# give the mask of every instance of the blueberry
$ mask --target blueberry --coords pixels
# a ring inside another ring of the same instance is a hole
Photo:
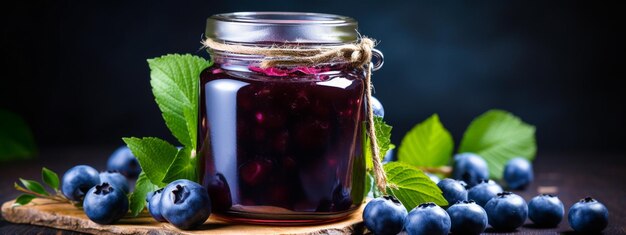
[[[199,184],[188,180],[182,179],[174,181],[167,185],[162,192],[161,201],[161,214],[166,220],[178,228],[183,229],[192,229],[204,223],[210,215],[211,211],[211,205],[209,196],[207,190]]]
[[[155,192],[156,191],[151,191],[153,192],[148,192],[146,195],[145,200],[146,202],[150,202],[148,201],[154,196]]]
[[[239,169],[240,179],[248,185],[252,186],[256,186],[266,181],[269,177],[272,171],[271,172],[272,165],[270,161],[264,160],[252,160],[242,165]]]
[[[371,102],[372,106],[372,110],[374,115],[382,118],[383,116],[384,118],[384,109],[381,102],[376,98],[372,96]]]
[[[599,233],[607,227],[608,223],[608,209],[601,203],[591,197],[587,197],[574,204],[569,210],[568,217],[569,222],[571,227],[576,231],[582,233]]]
[[[454,162],[452,175],[454,179],[461,180],[467,183],[470,188],[476,185],[481,181],[489,178],[489,172],[487,164],[483,158],[473,153],[461,153],[454,156]]]
[[[62,183],[62,192],[65,196],[67,198],[73,201],[81,201],[87,191],[96,185],[100,183],[99,174],[97,170],[89,166],[85,165],[78,165],[71,168],[63,174]]]
[[[440,178],[437,175],[429,173],[426,173],[427,176],[436,184],[438,184],[440,182]]]
[[[436,234],[447,235],[451,228],[451,220],[449,216],[445,210],[435,204],[431,202],[421,204],[409,212],[404,224],[405,230],[409,235],[430,234]]]
[[[162,216],[161,209],[161,204],[162,194],[163,188],[162,188],[150,193],[149,194],[149,198],[145,199],[148,203],[147,207],[150,214],[155,220],[160,222],[164,222],[167,220]]]
[[[482,233],[485,229],[488,222],[488,218],[486,213],[484,209],[472,200],[467,201],[462,201],[457,203],[453,205],[446,210],[449,215],[451,220],[451,232],[454,234],[478,234]]]
[[[231,208],[232,204],[232,199],[231,195],[230,188],[226,179],[220,172],[211,177],[207,176],[208,179],[204,181],[211,200],[212,208],[213,212],[221,212],[226,211]]]
[[[109,183],[104,182],[91,188],[87,193],[83,202],[83,210],[89,219],[99,224],[110,224],[115,222],[122,218],[127,212],[129,208],[129,202],[125,193]]]
[[[352,198],[348,189],[342,186],[342,184],[338,184],[333,191],[332,202],[333,202],[333,206],[335,211],[344,211],[348,209],[352,206],[353,202]]]
[[[484,208],[487,213],[489,223],[494,229],[504,231],[511,231],[523,225],[527,217],[528,211],[527,205],[523,198],[510,192],[500,192],[486,204]]]
[[[109,158],[107,164],[107,170],[112,171],[117,171],[129,178],[135,178],[141,173],[141,168],[138,161],[132,153],[130,149],[126,146],[122,146],[115,150]]]
[[[531,163],[527,159],[519,157],[509,160],[505,166],[503,177],[509,189],[518,190],[524,189],[532,182],[533,178],[533,171]]]
[[[99,173],[100,182],[107,182],[112,185],[116,188],[121,189],[124,193],[128,193],[129,191],[129,186],[126,177],[118,172],[112,171],[107,171]]]
[[[533,223],[541,227],[554,227],[558,225],[561,221],[564,215],[564,208],[563,204],[558,197],[551,195],[547,194],[543,194],[532,198],[528,204],[528,216]]]
[[[451,205],[459,201],[463,201],[467,200],[468,193],[465,187],[467,185],[463,181],[459,181],[452,179],[447,178],[440,181],[437,185],[441,190],[444,197],[448,202],[448,205]]]
[[[365,207],[362,215],[365,226],[373,233],[379,235],[395,235],[401,231],[407,214],[407,210],[398,199],[392,196],[384,196],[371,200]]]
[[[468,190],[468,200],[474,200],[479,206],[485,207],[486,203],[492,198],[498,196],[496,195],[504,190],[498,185],[498,184],[491,180],[483,180],[482,182]]]

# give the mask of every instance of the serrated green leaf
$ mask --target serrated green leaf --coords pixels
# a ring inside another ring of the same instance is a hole
[[[28,125],[20,116],[8,111],[0,109],[0,162],[22,159],[30,159],[36,154],[37,150],[33,135]]]
[[[197,164],[196,165],[197,158],[191,155],[191,150],[186,147],[179,150],[175,158],[168,168],[167,172],[162,182],[167,184],[175,180],[182,179],[187,179],[198,183]]]
[[[160,57],[147,60],[150,68],[151,83],[153,94],[168,128],[181,144],[196,150],[198,107],[199,81],[199,75],[201,71],[210,66],[212,63],[200,57],[189,55],[170,54]]]
[[[20,206],[25,205],[29,203],[35,198],[37,198],[33,195],[27,194],[23,194],[21,195],[15,199],[15,204],[14,202],[13,206]]]
[[[159,186],[164,186],[163,180],[170,164],[172,163],[178,152],[178,149],[174,146],[163,140],[152,137],[138,138],[132,137],[130,138],[123,138],[123,140],[131,150],[134,156],[136,156],[143,171],[152,184]]]
[[[40,183],[32,180],[28,180],[20,178],[19,179],[20,181],[25,188],[36,193],[44,195],[49,195],[48,193]]]
[[[409,211],[420,204],[428,202],[433,202],[440,206],[444,206],[448,204],[439,188],[426,174],[412,166],[402,162],[388,162],[384,167],[387,177],[388,182],[390,185],[387,192],[395,195]]]
[[[392,126],[385,123],[382,117],[374,116],[374,124],[376,132],[377,141],[379,148],[379,154],[381,162],[389,149],[390,151],[391,141],[391,134]],[[367,124],[368,123],[364,122],[363,127],[363,131],[364,141],[363,143],[365,156],[366,166],[367,169],[372,169],[373,165],[372,158],[372,154],[370,146],[370,139],[367,135]]]
[[[473,152],[483,157],[489,166],[490,178],[501,179],[504,167],[508,160],[517,157],[523,157],[530,160],[534,159],[536,152],[535,131],[535,127],[525,123],[519,118],[508,112],[500,110],[490,110],[473,120],[464,135],[460,145],[459,152]]]
[[[59,190],[59,178],[57,174],[53,171],[45,167],[43,167],[42,170],[42,178],[43,182],[52,188],[56,190]]]
[[[146,203],[145,199],[147,194],[158,189],[158,186],[153,185],[144,172],[141,172],[136,182],[134,190],[130,197],[130,207],[131,215],[136,217],[145,207]]]
[[[413,127],[404,137],[398,150],[398,161],[404,162],[413,166],[422,167],[436,167],[446,165],[450,160],[454,146],[453,140],[451,135],[445,128],[440,121],[438,115],[434,114],[429,118]]]

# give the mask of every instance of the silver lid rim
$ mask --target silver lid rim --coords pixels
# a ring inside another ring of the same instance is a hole
[[[292,12],[235,12],[233,13],[225,13],[213,15],[207,19],[207,23],[205,36],[212,39],[226,42],[251,44],[284,43],[329,44],[339,44],[356,42],[359,36],[357,31],[358,25],[357,21],[352,18],[338,15],[318,13]]]

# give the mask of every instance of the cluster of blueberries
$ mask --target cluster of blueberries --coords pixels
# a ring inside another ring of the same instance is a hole
[[[523,198],[513,193],[505,191],[495,181],[488,180],[489,173],[486,162],[479,155],[468,153],[455,155],[452,175],[453,179],[442,179],[431,175],[431,179],[437,183],[449,205],[446,210],[431,202],[422,204],[408,212],[401,202],[392,196],[385,196],[374,199],[368,203],[363,212],[363,219],[366,227],[375,234],[397,234],[404,229],[409,235],[422,234],[480,234],[485,230],[488,223],[496,231],[513,231],[523,225],[528,217],[537,227],[555,227],[560,223],[564,215],[564,206],[557,196],[543,194],[535,197],[527,204]],[[570,225],[575,231],[583,233],[596,233],[602,231],[608,224],[608,210],[602,203],[588,197],[576,203],[569,209],[568,218]],[[531,164],[525,158],[515,158],[506,163],[503,179],[509,189],[525,189],[533,179]]]
[[[78,203],[82,202],[83,210],[89,219],[100,224],[111,224],[122,218],[127,212],[129,208],[129,201],[127,195],[129,191],[128,179],[136,179],[141,171],[141,167],[132,152],[126,147],[120,147],[110,157],[107,163],[107,171],[100,173],[92,167],[85,165],[78,165],[71,168],[63,174],[61,190],[65,197]],[[149,193],[146,198],[150,214],[158,221],[166,221],[181,229],[190,229],[201,225],[210,216],[211,206],[207,190],[197,183],[185,179],[173,181],[164,188]]]
[[[137,160],[128,148],[123,147],[118,149],[112,154],[107,163],[107,171],[99,172],[92,167],[85,165],[78,165],[73,167],[66,171],[62,178],[62,185],[61,190],[65,197],[75,202],[82,203],[83,209],[86,215],[93,221],[100,224],[110,224],[120,219],[127,213],[129,206],[129,202],[127,196],[129,192],[129,186],[128,179],[132,179],[137,177],[142,170]]]

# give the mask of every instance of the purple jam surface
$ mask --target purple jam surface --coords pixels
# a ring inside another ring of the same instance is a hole
[[[288,69],[271,68],[265,69],[250,67],[249,71],[238,72],[221,69],[222,65],[216,64],[201,73],[199,144],[200,173],[203,186],[207,187],[214,207],[217,213],[306,214],[314,215],[320,213],[330,214],[348,211],[357,207],[362,202],[353,200],[352,183],[365,183],[352,181],[353,172],[364,172],[365,165],[354,162],[364,157],[361,153],[362,123],[364,115],[363,101],[364,85],[362,71],[344,68],[306,68],[300,67]]]

